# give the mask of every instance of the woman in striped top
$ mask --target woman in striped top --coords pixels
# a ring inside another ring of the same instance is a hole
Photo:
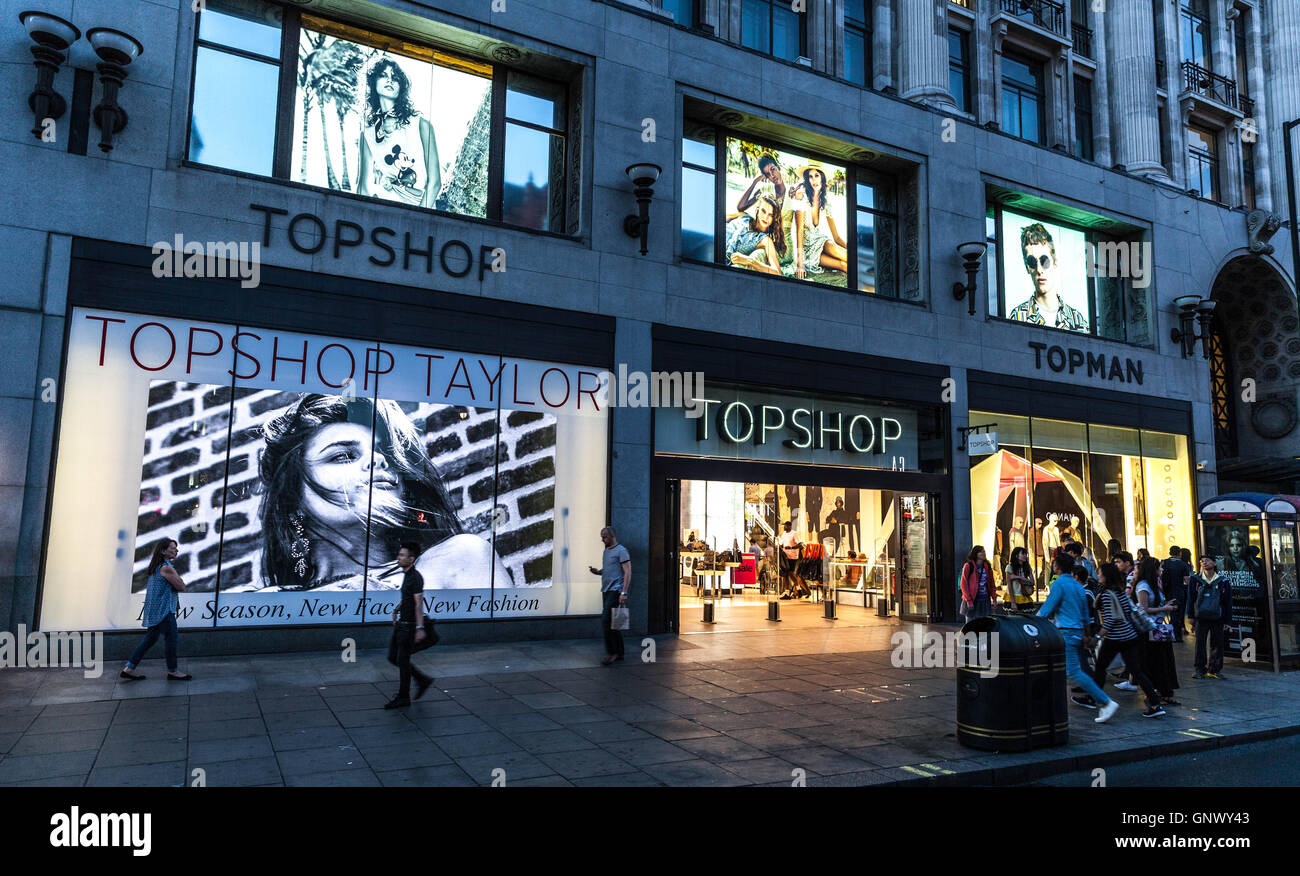
[[[1142,669],[1141,652],[1141,637],[1127,617],[1135,611],[1132,601],[1124,590],[1124,577],[1115,563],[1104,563],[1099,570],[1102,588],[1097,601],[1102,623],[1102,641],[1095,665],[1094,678],[1098,686],[1104,689],[1106,678],[1106,668],[1117,654],[1121,654],[1126,667],[1134,681],[1140,686],[1147,698],[1147,707],[1143,713],[1143,717],[1156,717],[1166,714],[1161,705],[1161,698],[1149,678]]]

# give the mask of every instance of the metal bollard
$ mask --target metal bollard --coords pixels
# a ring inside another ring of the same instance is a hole
[[[780,613],[780,603],[777,601],[769,601],[768,606],[768,621],[781,622]]]
[[[707,601],[703,603],[703,610],[702,623],[715,623],[714,616],[714,603],[711,601]]]
[[[836,601],[832,598],[824,598],[823,602],[824,608],[824,618],[833,620],[837,619],[836,610]]]
[[[878,616],[883,618],[889,616],[889,601],[887,597],[882,596],[877,599],[876,607]]]

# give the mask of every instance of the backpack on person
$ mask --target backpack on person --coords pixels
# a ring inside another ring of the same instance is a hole
[[[1196,620],[1217,621],[1222,619],[1222,602],[1217,578],[1212,582],[1205,582],[1202,578],[1202,583],[1197,593],[1195,609]]]

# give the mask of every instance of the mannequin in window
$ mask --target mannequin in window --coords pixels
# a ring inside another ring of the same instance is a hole
[[[1062,544],[1062,533],[1059,527],[1059,514],[1050,512],[1042,532],[1042,545],[1045,562],[1050,562]]]
[[[786,504],[786,509],[788,513],[788,519],[793,527],[798,528],[800,520],[799,510],[802,506],[800,501],[799,486],[795,485],[784,485],[783,487]]]
[[[1028,550],[1025,526],[1025,520],[1024,516],[1016,515],[1011,526],[1004,534],[1000,530],[997,534],[998,554],[1005,566],[1014,550],[1019,547]]]
[[[1067,543],[1077,541],[1082,543],[1082,529],[1080,525],[1080,517],[1077,515],[1072,515],[1068,526],[1063,529],[1061,535],[1062,543]]]
[[[855,489],[849,489],[845,491],[844,510],[848,527],[848,546],[855,551],[860,549],[859,543],[861,522],[860,518],[861,500],[860,490]]]
[[[805,503],[806,501],[809,534],[814,541],[820,541],[821,520],[819,515],[823,503],[822,486],[810,486],[805,488]]]

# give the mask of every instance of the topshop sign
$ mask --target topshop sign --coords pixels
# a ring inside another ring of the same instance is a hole
[[[753,407],[744,401],[736,400],[728,403],[713,399],[698,399],[697,403],[703,406],[704,414],[697,422],[697,441],[709,441],[709,419],[710,405],[716,406],[716,430],[721,441],[736,444],[753,441],[756,445],[766,445],[772,432],[778,435],[789,433],[798,436],[781,440],[783,446],[796,449],[827,448],[854,453],[884,453],[890,441],[896,441],[903,436],[903,425],[897,418],[882,416],[876,418],[860,413],[831,412],[800,407],[789,410],[776,405],[764,404]]]
[[[780,393],[759,393],[710,385],[693,400],[698,415],[689,418],[678,409],[657,409],[655,416],[655,452],[660,454],[903,470],[917,468],[917,412],[911,409]]]

